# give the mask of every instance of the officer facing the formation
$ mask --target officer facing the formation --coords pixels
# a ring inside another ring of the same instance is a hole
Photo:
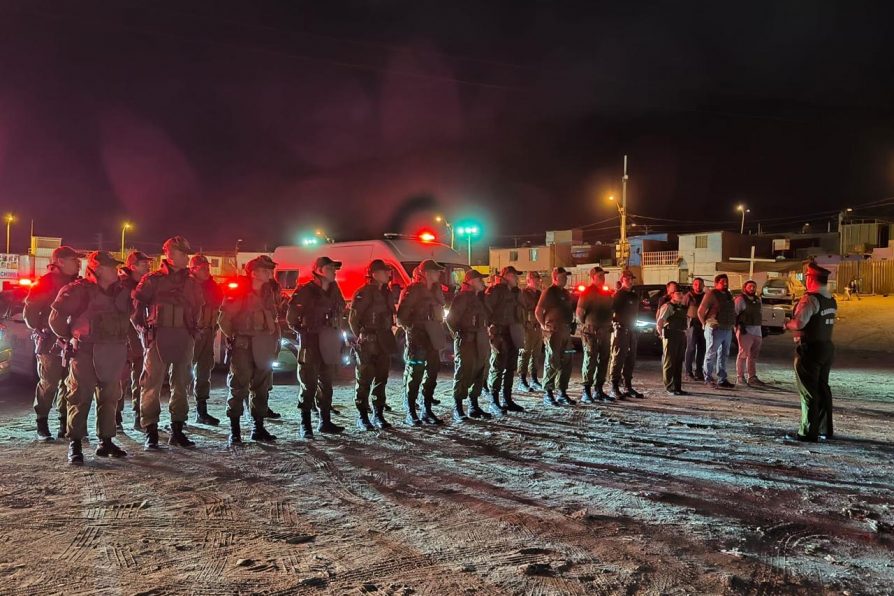
[[[523,412],[524,408],[513,401],[512,391],[519,350],[524,346],[524,310],[520,300],[521,293],[518,287],[518,278],[520,274],[512,265],[501,269],[498,282],[486,290],[484,300],[490,314],[489,329],[491,347],[490,368],[488,382],[492,401],[491,412],[498,415],[509,411]],[[502,390],[502,403],[499,397]]]
[[[714,279],[715,288],[707,293],[698,310],[698,316],[704,328],[706,344],[706,354],[704,366],[705,383],[715,388],[731,388],[735,386],[727,380],[726,362],[729,354],[732,336],[732,332],[736,319],[734,300],[728,289],[729,282],[727,274],[718,274]]]
[[[341,433],[344,428],[331,422],[331,416],[333,389],[332,385],[335,367],[340,362],[342,341],[341,323],[345,307],[345,301],[335,280],[337,271],[342,263],[323,256],[316,259],[312,272],[312,279],[294,290],[287,312],[288,325],[298,334],[300,345],[298,354],[299,406],[301,413],[300,437],[312,439],[311,413],[316,395],[320,421],[317,430],[322,433]]]
[[[563,267],[556,267],[552,273],[552,285],[543,292],[537,305],[535,315],[541,327],[545,344],[544,401],[545,405],[571,405],[575,403],[567,394],[572,369],[571,342],[574,308],[570,292],[565,288],[568,278],[568,273]],[[559,398],[555,398],[555,391],[558,387],[560,393]]]
[[[487,328],[488,312],[484,298],[484,275],[473,269],[466,270],[463,284],[452,302],[446,318],[447,325],[454,337],[454,372],[453,395],[455,405],[453,415],[455,421],[460,422],[467,419],[463,406],[463,400],[469,399],[468,415],[473,418],[491,419],[492,415],[481,410],[478,400],[483,388],[486,363],[491,354],[490,339]]]
[[[52,304],[63,287],[76,279],[80,269],[80,259],[83,255],[68,246],[60,246],[53,251],[48,273],[42,276],[30,289],[24,304],[23,318],[28,328],[32,330],[37,364],[38,381],[35,392],[34,407],[36,415],[38,440],[47,441],[52,440],[48,423],[48,417],[55,400],[59,418],[59,438],[66,437],[67,411],[64,384],[66,369],[61,346],[48,324]]]
[[[121,394],[121,372],[127,362],[127,342],[130,325],[131,297],[126,287],[118,281],[117,265],[123,264],[104,251],[95,251],[88,256],[86,277],[72,282],[62,288],[52,306],[48,324],[71,353],[67,380],[69,461],[74,464],[83,463],[82,439],[87,436],[87,419],[94,396],[97,402],[97,424],[100,443],[95,452],[97,457],[122,457],[127,454],[111,440],[116,434],[116,413]]]
[[[199,313],[203,304],[202,290],[196,279],[191,276],[188,268],[190,245],[181,235],[167,239],[163,246],[164,257],[160,269],[145,276],[134,292],[134,312],[132,316],[133,325],[140,332],[144,349],[144,371],[141,381],[141,422],[147,434],[146,449],[158,449],[158,425],[160,414],[160,401],[164,381],[169,378],[171,392],[169,406],[171,429],[169,444],[184,447],[192,447],[196,444],[182,432],[188,416],[188,392],[192,379],[193,353]]]
[[[231,446],[241,444],[240,419],[242,415],[245,401],[250,398],[250,410],[254,425],[251,440],[269,443],[277,438],[264,428],[264,419],[267,412],[273,362],[279,347],[280,331],[278,321],[278,296],[270,282],[276,264],[266,254],[253,259],[246,264],[246,277],[239,279],[237,292],[228,295],[220,310],[219,323],[222,332],[227,339],[230,352],[230,369],[228,377],[229,395],[227,413],[231,427],[229,442]]]
[[[127,349],[128,347],[127,363],[122,374],[122,396],[119,404],[116,422],[121,423],[121,414],[125,400],[130,399],[134,416],[133,429],[143,433],[143,429],[140,419],[140,379],[143,369],[143,357],[144,353],[140,335],[134,327],[130,324],[128,331]],[[137,286],[143,277],[149,272],[151,259],[148,255],[139,251],[132,251],[126,258],[124,266],[119,269],[119,281],[127,291],[131,299]]]
[[[543,354],[544,348],[542,331],[534,314],[541,295],[541,274],[536,271],[528,271],[526,278],[526,287],[522,289],[520,299],[524,312],[524,320],[525,340],[523,349],[519,352],[518,368],[521,386],[527,391],[539,391],[543,389],[539,381],[539,376],[543,366]],[[527,378],[530,374],[531,381],[529,385]]]
[[[358,410],[358,428],[365,430],[386,429],[392,426],[383,418],[386,404],[386,388],[392,355],[396,352],[397,348],[393,331],[395,307],[388,285],[391,278],[391,268],[380,258],[369,263],[367,270],[367,283],[357,290],[352,300],[347,322],[356,341],[355,348],[357,359],[355,374],[356,382],[355,404]],[[373,418],[369,417],[369,395],[373,395]]]
[[[583,403],[595,403],[596,400],[613,401],[604,391],[611,349],[612,319],[612,294],[605,284],[605,271],[597,266],[590,270],[590,283],[579,296],[576,311],[576,317],[581,330],[584,352],[582,369]],[[592,393],[595,374],[596,396]]]
[[[218,426],[220,420],[208,413],[207,407],[211,386],[211,376],[214,365],[214,343],[217,327],[217,323],[223,296],[221,289],[211,276],[209,260],[201,254],[191,257],[189,267],[190,273],[198,283],[202,291],[204,302],[199,311],[197,331],[193,356],[194,392],[196,403],[196,423]]]
[[[639,310],[639,299],[636,293],[632,290],[634,275],[628,269],[621,273],[619,290],[615,294],[612,307],[613,313],[613,332],[611,342],[611,362],[610,366],[611,386],[609,396],[614,399],[623,399],[627,397],[632,397],[641,399],[645,396],[633,388],[632,379],[636,360],[637,344],[637,336],[635,326],[636,320]],[[619,389],[623,378],[624,390]]]
[[[669,282],[667,286],[670,293],[670,301],[666,302],[660,307],[656,320],[656,327],[662,339],[663,349],[662,367],[663,373],[663,381],[668,394],[681,396],[689,394],[682,390],[682,370],[686,347],[687,312],[688,308],[684,301],[683,293],[675,282]]]
[[[422,262],[413,272],[413,281],[402,292],[397,312],[398,324],[405,330],[406,338],[404,379],[405,405],[407,412],[406,423],[415,427],[421,424],[417,411],[417,399],[421,388],[423,400],[422,422],[436,425],[441,423],[432,410],[433,401],[440,361],[440,350],[446,346],[447,339],[443,324],[443,313],[445,301],[440,282],[440,277],[444,267],[433,260],[429,259]]]
[[[793,332],[796,346],[795,366],[796,382],[801,399],[801,421],[796,440],[814,442],[819,439],[828,440],[833,438],[833,416],[832,397],[829,379],[834,353],[832,338],[837,312],[837,304],[828,287],[830,271],[810,262],[805,275],[807,291],[796,306],[791,320],[786,324],[786,328]]]
[[[698,316],[698,310],[704,295],[704,280],[700,277],[695,277],[692,282],[691,290],[684,297],[684,302],[687,306],[688,327],[686,332],[687,336],[687,345],[684,364],[686,375],[689,380],[705,381],[703,370],[705,354],[705,336],[703,328]]]

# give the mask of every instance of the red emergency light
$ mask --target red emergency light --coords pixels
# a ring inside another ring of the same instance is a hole
[[[603,289],[604,292],[608,292],[609,291],[609,287],[608,285],[604,285],[602,289]]]
[[[228,289],[233,290],[238,289],[239,285],[238,282],[232,281],[227,284]]]
[[[424,243],[428,243],[435,242],[436,238],[435,234],[427,230],[423,230],[425,231],[420,232],[418,236],[419,240]]]
[[[581,284],[577,286],[578,293],[583,293],[586,288],[587,287],[583,284]]]

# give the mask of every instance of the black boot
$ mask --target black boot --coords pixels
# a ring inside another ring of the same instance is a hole
[[[503,401],[503,405],[506,411],[515,412],[524,412],[525,410],[522,406],[518,405],[512,398],[511,393],[505,391]]]
[[[592,387],[587,385],[583,386],[583,395],[580,403],[592,404],[597,402],[596,401],[593,396],[592,391]]]
[[[195,447],[195,443],[186,436],[183,431],[184,426],[184,422],[171,422],[171,432],[168,443],[170,445],[188,448]]]
[[[66,437],[67,431],[67,417],[63,416],[59,416],[59,429],[56,437],[61,439]]]
[[[95,451],[95,455],[98,457],[108,457],[119,458],[124,457],[128,454],[111,440],[111,438],[102,438]]]
[[[419,426],[422,424],[417,413],[417,405],[415,399],[405,398],[405,408],[407,412],[405,420],[405,424],[412,426]]]
[[[602,385],[597,387],[596,392],[595,399],[600,400],[604,402],[612,402],[616,400],[604,392],[604,389]]]
[[[463,409],[462,400],[458,399],[455,401],[455,405],[452,416],[454,421],[459,422],[467,421],[468,419]]]
[[[81,442],[80,440],[72,440],[69,442],[68,453],[68,460],[70,464],[81,465],[84,461]]]
[[[543,391],[544,388],[537,378],[536,376],[532,375],[531,380],[531,387],[533,391]]]
[[[274,411],[268,406],[267,411],[264,417],[268,419],[280,419],[282,415]]]
[[[625,388],[626,390],[626,394],[630,397],[641,399],[645,398],[644,394],[637,391],[628,383]]]
[[[379,407],[378,406],[374,407],[374,412],[372,420],[373,424],[380,429],[386,429],[391,428],[392,425],[384,418],[384,412],[387,407],[387,405]]]
[[[368,431],[374,431],[375,427],[372,423],[369,418],[368,412],[364,410],[360,410],[358,414],[357,424],[357,428],[361,430]]]
[[[557,406],[559,405],[555,398],[553,390],[546,390],[544,396],[543,401],[544,405],[549,406]]]
[[[123,427],[123,422],[122,411],[117,409],[116,414],[116,428],[117,432],[122,432],[122,434],[124,430]]]
[[[258,416],[254,418],[254,423],[253,430],[250,437],[253,441],[262,442],[272,442],[276,440],[276,436],[267,431],[264,426],[264,416]]]
[[[622,391],[617,383],[612,383],[608,396],[612,400],[623,400],[626,398],[626,394]]]
[[[439,400],[434,397],[433,396],[430,400],[433,405],[439,405],[441,404],[440,400]]]
[[[220,420],[210,415],[207,410],[207,401],[201,400],[203,401],[197,401],[196,408],[196,423],[214,426],[219,426]]]
[[[231,430],[228,439],[228,445],[231,446],[241,445],[242,443],[241,435],[240,416],[229,416]]]
[[[37,419],[37,432],[38,440],[43,441],[52,441],[53,438],[50,432],[48,424],[48,418],[44,417]]]
[[[576,401],[571,398],[570,397],[565,389],[562,389],[558,398],[557,397],[557,402],[562,405],[567,405],[572,406],[576,404]]]
[[[523,389],[529,393],[532,389],[527,380],[527,379],[526,375],[520,375],[520,384]]]
[[[139,411],[135,411],[134,416],[133,429],[139,432],[145,433],[146,431],[142,426],[141,419],[141,415]]]
[[[424,404],[422,416],[420,417],[421,421],[427,424],[436,425],[441,425],[442,421],[433,413],[432,408],[433,403],[432,398],[424,399]]]
[[[478,418],[486,420],[492,419],[492,415],[489,413],[481,409],[478,402],[478,396],[468,398],[470,401],[468,416],[472,418]]]
[[[145,443],[145,449],[150,450],[159,449],[159,441],[158,424],[150,424],[145,428],[147,436]]]
[[[331,422],[331,411],[326,409],[320,408],[320,422],[317,429],[320,433],[327,434],[338,434],[344,431],[344,428]]]
[[[299,430],[299,434],[300,438],[308,439],[313,438],[313,430],[311,422],[311,410],[301,410],[301,420]]]
[[[383,407],[383,411],[388,412],[392,412],[392,408],[387,404],[386,403]]]
[[[505,414],[507,410],[502,406],[500,402],[498,393],[493,393],[493,391],[490,395],[491,399],[491,403],[489,409],[492,415],[497,416],[501,416]]]

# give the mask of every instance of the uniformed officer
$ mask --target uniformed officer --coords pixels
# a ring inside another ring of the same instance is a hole
[[[432,410],[433,400],[440,360],[440,350],[446,346],[446,332],[443,326],[443,313],[445,298],[441,288],[440,277],[444,267],[429,258],[420,263],[413,272],[413,280],[402,293],[397,312],[397,322],[406,332],[405,365],[404,376],[405,404],[407,412],[406,423],[417,427],[422,422],[438,425],[442,423]],[[420,386],[423,398],[423,414],[420,420],[417,414],[417,402]]]
[[[196,254],[190,260],[189,269],[202,291],[204,302],[199,311],[197,331],[193,356],[193,386],[196,403],[196,423],[214,426],[219,425],[220,420],[209,414],[207,408],[207,403],[210,396],[211,377],[214,366],[214,343],[218,326],[218,319],[223,298],[223,292],[211,275],[209,261],[204,255]]]
[[[681,396],[689,394],[682,389],[682,372],[686,346],[687,313],[688,307],[684,302],[684,296],[678,285],[674,281],[667,284],[670,300],[664,303],[659,309],[656,319],[656,327],[662,339],[663,349],[662,365],[663,379],[667,394]]]
[[[115,417],[121,394],[121,375],[127,361],[127,341],[130,325],[131,296],[128,290],[118,279],[117,266],[123,264],[105,251],[95,251],[88,256],[86,277],[72,282],[61,289],[53,304],[49,320],[50,329],[67,345],[67,353],[71,354],[67,382],[68,415],[69,463],[83,464],[82,439],[87,436],[87,419],[94,397],[97,403],[97,424],[100,443],[95,451],[97,457],[122,457],[127,454],[112,441],[116,431]]]
[[[463,400],[469,399],[468,415],[473,418],[491,419],[491,415],[480,408],[478,400],[483,388],[486,365],[491,353],[490,340],[487,328],[488,312],[484,297],[484,275],[473,269],[468,269],[465,274],[462,286],[452,302],[446,318],[447,325],[454,337],[454,375],[453,390],[454,406],[453,419],[459,423],[467,419],[463,406]]]
[[[610,346],[612,330],[612,294],[605,284],[605,271],[599,266],[590,269],[590,283],[579,296],[576,309],[576,317],[581,330],[584,352],[582,369],[583,403],[595,403],[596,400],[613,401],[604,391],[610,355]],[[595,375],[596,395],[591,392]]]
[[[136,329],[131,325],[128,331],[128,349],[127,364],[122,375],[122,396],[119,404],[117,422],[121,423],[121,413],[125,399],[130,399],[134,416],[133,429],[142,432],[144,431],[140,419],[140,379],[143,369],[143,362],[144,352],[140,336]],[[151,257],[140,251],[133,251],[126,257],[124,266],[119,269],[119,280],[126,289],[131,297],[141,279],[150,271]]]
[[[612,307],[613,313],[613,332],[611,342],[611,361],[610,366],[611,388],[609,396],[615,399],[623,399],[627,397],[632,397],[641,399],[646,397],[632,387],[632,379],[636,360],[637,344],[637,335],[635,327],[636,318],[639,311],[639,298],[632,288],[635,276],[628,269],[621,273],[620,282],[621,286],[615,294]],[[623,378],[624,390],[619,389]]]
[[[386,429],[392,426],[383,418],[386,404],[386,388],[392,355],[396,352],[397,348],[393,331],[395,311],[395,305],[388,284],[392,275],[391,269],[382,259],[374,259],[367,267],[367,283],[357,290],[352,300],[347,322],[355,339],[357,361],[355,373],[356,382],[355,404],[358,410],[358,428],[365,430]],[[373,395],[373,418],[369,417],[369,395]]]
[[[146,449],[158,449],[158,425],[160,414],[160,401],[164,380],[169,379],[171,393],[169,404],[171,426],[170,445],[192,447],[196,444],[188,438],[183,431],[188,415],[188,393],[192,378],[191,371],[198,318],[203,301],[202,291],[196,279],[190,275],[188,267],[190,248],[188,241],[180,235],[167,240],[163,246],[164,257],[160,269],[144,276],[134,292],[133,326],[140,332],[144,349],[144,370],[141,380],[141,422],[147,434]]]
[[[264,419],[268,409],[268,402],[274,359],[279,347],[280,331],[278,320],[278,305],[279,297],[270,283],[276,264],[269,256],[261,255],[246,263],[246,277],[239,279],[237,291],[227,296],[220,309],[219,324],[230,348],[230,369],[228,377],[228,386],[230,390],[227,412],[231,427],[229,442],[231,446],[241,444],[240,420],[246,400],[250,398],[250,411],[254,423],[251,440],[269,443],[277,438],[264,428]]]
[[[520,300],[521,293],[518,287],[518,278],[520,274],[513,266],[506,266],[501,270],[498,282],[486,290],[484,299],[490,316],[488,328],[491,346],[490,367],[488,382],[492,401],[491,412],[498,415],[509,411],[523,412],[524,408],[512,400],[512,391],[519,350],[524,346],[524,310]]]
[[[544,401],[545,405],[571,405],[575,403],[567,394],[572,368],[571,342],[574,308],[570,292],[566,288],[569,273],[562,267],[556,267],[552,273],[552,285],[543,292],[536,308],[535,315],[541,327],[545,344]],[[558,399],[554,396],[557,387],[560,393]]]
[[[539,381],[540,373],[543,366],[543,356],[544,348],[542,331],[534,313],[541,294],[541,274],[536,271],[529,271],[526,276],[526,287],[521,290],[520,301],[524,310],[525,332],[525,345],[519,353],[518,368],[521,386],[527,391],[542,391],[542,386]],[[529,385],[527,378],[530,374],[531,381]]]
[[[66,436],[67,415],[64,382],[67,371],[63,362],[62,347],[49,327],[48,320],[52,304],[62,287],[75,280],[80,270],[80,259],[84,256],[68,246],[61,246],[53,250],[49,267],[49,272],[44,275],[30,288],[24,304],[23,318],[28,328],[32,330],[37,364],[38,382],[35,390],[34,409],[36,414],[38,439],[45,441],[52,440],[48,424],[48,416],[55,401],[59,418],[59,426],[58,439]]]
[[[341,358],[342,333],[341,326],[346,303],[335,279],[342,263],[323,256],[316,259],[313,267],[311,280],[296,288],[290,300],[287,315],[288,324],[297,333],[300,344],[298,359],[299,401],[298,406],[301,411],[300,437],[312,438],[311,415],[316,394],[320,420],[317,430],[322,433],[341,433],[344,428],[331,422],[331,412],[333,391],[332,386],[335,369]]]
[[[792,318],[785,326],[794,333],[796,348],[795,364],[796,382],[801,400],[801,423],[796,437],[798,441],[812,441],[833,439],[833,408],[829,377],[834,354],[832,338],[837,312],[837,304],[828,287],[830,271],[812,262],[807,265],[805,276],[807,293],[802,297],[794,310]]]

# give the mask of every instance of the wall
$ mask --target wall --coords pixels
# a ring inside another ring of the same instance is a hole
[[[638,283],[647,284],[665,284],[669,281],[679,281],[685,283],[690,283],[690,279],[682,279],[681,270],[677,265],[648,265],[642,267],[642,280]]]
[[[560,245],[510,248],[490,248],[489,267],[492,272],[496,272],[506,266],[513,266],[520,271],[525,272],[532,270],[549,273],[556,266],[570,266],[572,261],[570,244],[558,244]],[[531,250],[536,250],[536,260],[531,259]],[[511,259],[513,253],[517,253],[517,259]]]

